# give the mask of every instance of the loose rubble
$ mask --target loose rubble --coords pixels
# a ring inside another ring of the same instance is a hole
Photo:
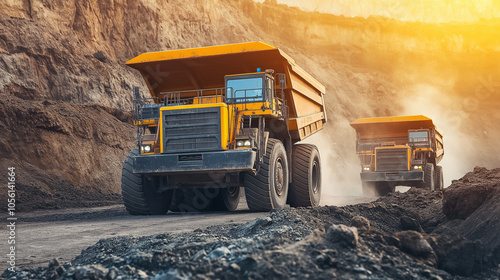
[[[8,279],[151,279],[159,280],[172,279],[389,279],[493,279],[500,277],[500,247],[496,246],[488,238],[467,239],[465,231],[445,232],[454,221],[446,218],[442,213],[441,194],[419,189],[411,189],[405,193],[393,193],[374,202],[342,207],[329,206],[312,208],[291,208],[271,211],[267,217],[256,219],[241,225],[235,224],[215,226],[179,235],[164,234],[141,237],[130,236],[105,239],[86,249],[70,263],[61,264],[56,259],[44,267],[22,270],[15,273],[4,272],[2,276]],[[500,174],[500,170],[476,169],[464,177],[470,182],[477,182],[472,179],[485,174],[495,180]],[[445,202],[449,192],[462,188],[465,180],[461,179],[453,184],[444,194]],[[500,214],[500,207],[487,209],[494,211],[487,218]],[[486,230],[485,235],[496,234]],[[476,211],[482,209],[486,200]]]

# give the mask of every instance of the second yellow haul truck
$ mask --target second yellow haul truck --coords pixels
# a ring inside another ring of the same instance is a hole
[[[443,168],[438,165],[444,154],[443,137],[430,118],[420,115],[415,116],[380,117],[372,118],[362,118],[350,123],[357,133],[357,141],[356,150],[361,162],[361,171],[360,175],[364,194],[384,195],[393,191],[396,185],[414,186],[434,190],[443,190]]]
[[[126,209],[132,214],[163,214],[170,210],[191,211],[217,209],[236,210],[240,197],[240,187],[244,187],[248,208],[255,211],[265,211],[284,207],[287,202],[293,206],[315,206],[319,204],[321,189],[321,172],[319,151],[315,145],[296,143],[321,130],[327,120],[323,96],[325,92],[325,87],[295,64],[294,60],[277,47],[261,42],[245,43],[146,53],[140,55],[128,61],[127,65],[139,71],[143,77],[149,90],[150,98],[140,98],[139,91],[135,88],[134,120],[138,133],[138,147],[131,152],[125,161],[122,173],[122,196]]]

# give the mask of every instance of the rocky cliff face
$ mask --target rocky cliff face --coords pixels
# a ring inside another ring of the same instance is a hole
[[[143,52],[261,40],[277,45],[288,53],[306,70],[327,86],[326,102],[329,121],[325,130],[311,140],[318,143],[329,174],[335,174],[328,181],[354,181],[352,189],[358,189],[358,164],[354,154],[355,135],[348,123],[359,117],[404,114],[422,92],[415,94],[415,85],[430,84],[438,91],[436,99],[443,100],[455,94],[476,98],[479,107],[469,111],[457,98],[452,109],[440,103],[430,116],[444,123],[451,118],[455,108],[463,113],[451,132],[485,125],[481,132],[485,137],[480,140],[490,146],[496,138],[495,127],[483,117],[468,118],[481,110],[491,112],[488,117],[500,121],[500,116],[494,109],[498,101],[494,85],[488,83],[485,94],[475,97],[472,93],[479,85],[478,76],[487,78],[499,72],[493,60],[496,43],[484,40],[494,30],[488,22],[477,33],[469,26],[440,26],[405,23],[379,18],[364,19],[303,12],[298,9],[264,2],[217,0],[185,1],[113,0],[99,1],[4,1],[0,5],[0,112],[2,129],[7,133],[0,134],[0,166],[14,165],[29,174],[22,186],[26,193],[37,190],[48,202],[58,198],[62,201],[69,196],[55,186],[62,186],[79,191],[97,190],[111,195],[120,193],[121,162],[133,145],[134,133],[130,120],[132,89],[135,85],[140,86],[143,94],[148,94],[140,75],[123,65],[127,60]],[[489,148],[470,155],[484,162],[470,163],[487,166],[498,162]],[[428,114],[430,106],[424,104],[419,114]],[[339,184],[338,189],[349,189]],[[325,190],[336,188],[328,185]]]

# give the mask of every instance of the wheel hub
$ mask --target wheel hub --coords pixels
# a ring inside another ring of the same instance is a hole
[[[284,173],[283,166],[281,160],[282,159],[278,159],[276,163],[275,180],[275,190],[278,196],[281,196],[283,193],[283,189]]]
[[[319,189],[319,181],[318,183],[319,177],[319,173],[318,162],[316,161],[313,162],[312,173],[312,190],[314,194],[318,193]]]

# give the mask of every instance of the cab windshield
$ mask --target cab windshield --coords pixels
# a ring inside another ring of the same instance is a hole
[[[428,143],[429,141],[429,132],[425,130],[423,131],[410,131],[409,134],[409,142],[412,143]]]
[[[263,77],[248,77],[236,79],[228,79],[226,84],[227,90],[227,98],[235,102],[255,102],[263,100]]]

